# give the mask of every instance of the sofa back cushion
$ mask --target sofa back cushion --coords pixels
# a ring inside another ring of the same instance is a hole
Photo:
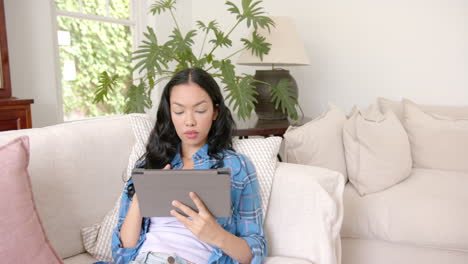
[[[342,136],[343,125],[346,119],[345,115],[337,106],[330,105],[328,111],[317,118],[299,127],[290,126],[284,136],[285,140],[285,162],[301,164],[326,168],[340,172],[347,181],[347,175]]]
[[[468,154],[468,118],[456,118],[432,113],[425,110],[408,100],[404,100],[405,125],[410,141],[413,160],[415,168],[421,168],[438,169],[468,172],[468,164],[467,160]]]
[[[367,194],[383,190],[392,186],[407,178],[411,171],[412,164],[410,146],[407,135],[402,125],[393,112],[389,111],[382,115],[375,104],[365,111],[357,111],[346,121],[343,130],[343,139],[345,147],[345,155],[349,180],[361,195]]]
[[[4,132],[0,133],[0,145],[22,135],[30,136],[30,173],[33,191],[38,211],[49,239],[51,243],[61,258],[73,256],[84,252],[80,231],[82,227],[91,225],[101,220],[117,198],[124,184],[120,176],[126,172],[128,159],[134,140],[127,116],[118,116],[78,121],[41,128]]]
[[[431,113],[445,116],[455,118],[468,118],[468,106],[460,106],[438,105],[418,105],[421,110]],[[381,112],[384,113],[388,111],[393,111],[402,123],[404,122],[404,108],[403,101],[396,101],[384,98],[378,98],[377,100]]]
[[[0,147],[0,210],[2,214],[0,216],[0,258],[2,263],[26,263],[49,264],[58,264],[62,262],[51,246],[44,231],[40,218],[37,212],[31,188],[31,184],[30,177],[28,173],[29,153],[29,142],[28,137],[23,136],[5,145]]]
[[[118,222],[118,214],[120,206],[121,195],[118,195],[113,208],[109,211],[107,213],[100,223],[97,223],[91,226],[85,226],[82,230],[82,237],[85,249],[89,253],[98,260],[103,261],[112,261],[111,243],[112,233]],[[127,169],[123,178],[125,182],[130,178],[132,170],[134,169],[140,157],[142,157],[146,150],[146,146],[150,133],[154,126],[155,120],[147,114],[129,114],[128,116],[135,139],[135,143],[129,156]],[[119,175],[115,175],[117,179]]]

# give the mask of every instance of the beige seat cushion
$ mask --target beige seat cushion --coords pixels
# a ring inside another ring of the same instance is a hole
[[[306,260],[295,258],[285,257],[281,257],[278,256],[274,257],[268,257],[265,259],[264,264],[314,264],[311,262]]]
[[[344,201],[345,215],[341,233],[342,237],[350,238],[371,239],[383,240],[411,245],[422,246],[445,249],[468,251],[468,212],[467,208],[468,200],[468,174],[464,173],[425,169],[413,169],[410,177],[397,185],[385,191],[362,197],[357,192],[349,183],[345,188]]]
[[[87,253],[83,253],[69,258],[67,258],[63,260],[64,264],[90,264],[96,262],[97,260]]]
[[[405,118],[405,126],[410,139],[412,155],[414,163],[413,167],[418,168],[440,169],[460,171],[468,173],[468,118],[462,119],[433,114],[425,111],[417,105],[408,100],[404,100]]]

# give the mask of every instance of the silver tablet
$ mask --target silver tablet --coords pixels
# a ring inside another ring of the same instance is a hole
[[[135,190],[138,195],[138,199],[141,213],[143,217],[171,217],[170,211],[176,208],[171,205],[173,200],[178,200],[198,212],[197,208],[189,195],[189,191],[197,193],[213,216],[218,217],[227,217],[231,216],[231,189],[230,174],[231,172],[229,168],[221,168],[219,169],[180,170],[138,169],[133,169],[132,174]]]

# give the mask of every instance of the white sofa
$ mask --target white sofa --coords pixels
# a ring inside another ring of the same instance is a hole
[[[336,106],[330,105],[329,110],[304,126],[290,128],[285,134],[284,161],[318,166],[340,171],[351,179],[345,186],[343,198],[344,206],[344,218],[341,231],[343,264],[413,264],[417,263],[432,264],[468,264],[468,106],[417,105],[408,100],[396,101],[379,98],[378,103],[362,111],[354,107],[348,116]]]
[[[363,196],[360,196],[356,190],[350,183],[346,184],[343,200],[344,200],[345,215],[341,232],[344,264],[366,264],[377,263],[381,264],[400,263],[404,264],[421,263],[430,264],[443,263],[460,264],[468,262],[468,107],[457,106],[418,105],[408,100],[394,101],[379,97],[378,104],[381,112],[391,111],[398,117],[408,137],[413,165],[408,178],[387,189]]]
[[[100,222],[107,212],[112,208],[124,185],[121,175],[126,171],[128,159],[135,139],[127,116],[114,116],[67,123],[48,127],[4,132],[0,132],[0,146],[22,135],[27,135],[30,139],[30,163],[29,168],[35,201],[47,235],[58,255],[68,264],[87,264],[97,261],[85,252],[80,232],[81,228]],[[265,218],[265,227],[269,249],[269,256],[266,262],[271,264],[288,263],[304,264],[308,263],[325,264],[334,264],[340,262],[339,233],[342,217],[342,194],[344,183],[338,172],[315,167],[283,163],[278,163],[272,189],[268,213]]]
[[[392,111],[400,119],[408,135],[412,153],[413,167],[407,179],[385,190],[361,197],[350,183],[346,184],[344,195],[345,214],[342,231],[343,264],[349,264],[394,263],[411,264],[416,263],[435,264],[446,263],[457,264],[468,263],[468,154],[468,107],[455,106],[417,105],[405,99],[402,102],[379,98],[378,103],[381,112]]]

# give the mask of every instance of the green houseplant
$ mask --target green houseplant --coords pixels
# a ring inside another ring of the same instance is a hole
[[[256,56],[261,58],[269,52],[271,44],[256,32],[258,28],[268,29],[275,24],[270,18],[266,16],[260,0],[241,0],[240,7],[230,1],[225,2],[228,12],[235,15],[236,23],[226,32],[220,29],[218,23],[214,20],[208,22],[196,21],[197,29],[191,30],[184,34],[181,31],[177,20],[174,15],[176,0],[161,0],[154,3],[151,7],[151,14],[156,15],[169,11],[175,25],[167,42],[160,44],[157,35],[153,28],[148,27],[143,42],[133,54],[134,67],[133,72],[137,71],[142,76],[127,88],[125,113],[140,112],[152,107],[151,94],[157,84],[169,79],[176,72],[182,69],[192,67],[198,67],[206,70],[214,77],[219,79],[227,95],[226,99],[241,120],[249,117],[255,106],[256,101],[255,96],[257,92],[252,83],[260,81],[254,79],[252,75],[245,74],[237,75],[233,64],[229,58],[246,49]],[[297,99],[289,90],[288,82],[281,81],[277,84],[263,83],[270,87],[272,92],[272,102],[292,119],[296,120],[298,116],[296,111]],[[231,33],[237,28],[240,23],[246,23],[248,28],[253,28],[251,39],[241,38],[242,48],[221,59],[216,57],[214,53],[220,47],[232,47]],[[109,93],[121,78],[119,75],[102,72],[99,76],[98,86],[95,95],[94,102],[98,103],[107,99]],[[201,51],[195,52],[193,48],[195,37],[201,35]]]

